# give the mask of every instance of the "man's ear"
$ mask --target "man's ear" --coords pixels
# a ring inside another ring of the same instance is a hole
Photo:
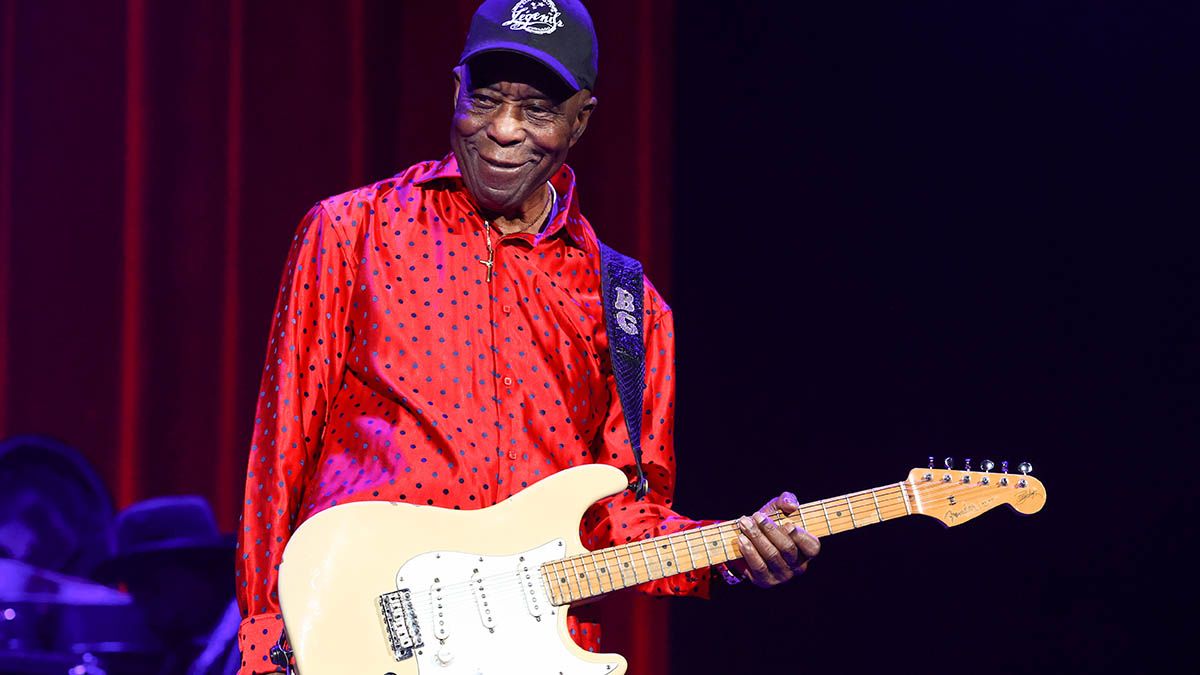
[[[590,117],[598,102],[596,97],[591,95],[589,91],[585,90],[576,95],[586,97],[579,109],[573,121],[573,127],[571,132],[570,147],[573,147],[578,141],[586,130]]]
[[[462,84],[462,78],[461,73],[463,66],[456,66],[452,71],[454,83],[452,105],[452,109],[456,109],[460,91]]]

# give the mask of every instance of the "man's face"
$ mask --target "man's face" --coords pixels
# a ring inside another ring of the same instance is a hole
[[[516,54],[500,52],[481,55],[456,71],[456,96],[451,138],[451,144],[467,187],[483,211],[510,217],[516,215],[542,184],[562,166],[569,150],[583,133],[595,102],[589,91],[572,92],[550,70],[530,59]]]

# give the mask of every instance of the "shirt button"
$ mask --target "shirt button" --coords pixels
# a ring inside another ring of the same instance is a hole
[[[505,386],[510,386],[514,383],[511,377],[504,377],[502,381]]]
[[[516,460],[518,456],[518,454],[516,450],[509,450],[507,454],[508,458],[511,460]]]

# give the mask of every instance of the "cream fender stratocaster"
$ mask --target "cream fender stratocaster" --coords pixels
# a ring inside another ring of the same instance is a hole
[[[739,558],[736,520],[589,553],[579,541],[579,524],[586,509],[598,500],[626,489],[627,479],[621,471],[608,465],[585,465],[556,473],[493,507],[464,511],[379,501],[342,504],[316,514],[295,530],[282,557],[278,583],[284,621],[300,675],[559,675],[622,675],[627,663],[621,655],[589,653],[576,646],[566,629],[566,609],[570,604],[627,587]],[[915,468],[903,482],[803,505],[795,516],[773,515],[778,524],[787,519],[820,537],[914,514],[933,516],[949,527],[960,524],[1004,503],[1027,515],[1041,510],[1047,496],[1042,483],[1031,476]]]

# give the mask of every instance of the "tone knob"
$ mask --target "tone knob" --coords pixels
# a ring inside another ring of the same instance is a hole
[[[439,649],[435,656],[436,659],[439,664],[445,666],[450,664],[453,659],[453,653],[447,648],[444,647]]]

